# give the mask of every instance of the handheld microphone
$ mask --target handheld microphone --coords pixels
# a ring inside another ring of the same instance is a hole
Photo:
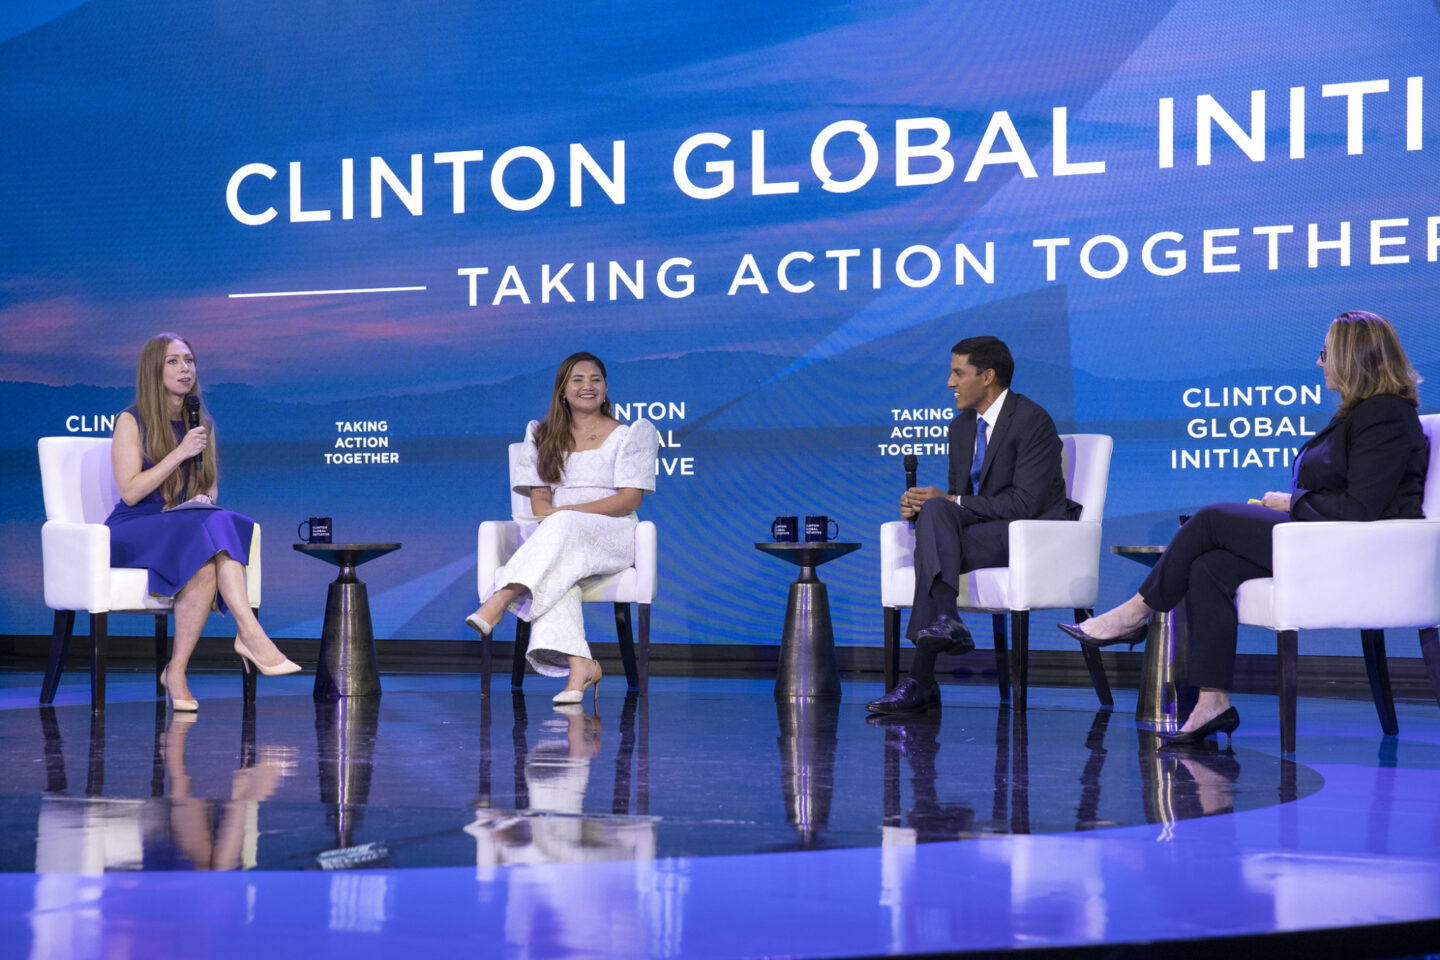
[[[198,396],[191,394],[185,397],[183,403],[186,412],[188,428],[193,429],[201,425],[200,400]],[[203,452],[193,457],[193,468],[198,471],[202,468],[203,458]]]
[[[907,490],[916,487],[918,484],[917,480],[918,460],[917,456],[913,454],[907,454],[904,459],[903,463],[905,471]]]

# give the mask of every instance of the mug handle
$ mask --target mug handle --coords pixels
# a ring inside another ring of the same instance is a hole
[[[832,518],[828,520],[827,526],[834,524],[834,533],[829,534],[828,539],[833,540],[838,539],[839,533],[839,528],[838,521]]]
[[[310,542],[310,535],[309,530],[310,524],[308,520],[301,520],[297,526],[297,538],[306,542]],[[307,532],[303,535],[299,532],[302,527],[306,528]]]

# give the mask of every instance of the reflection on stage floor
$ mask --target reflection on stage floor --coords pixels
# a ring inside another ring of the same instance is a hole
[[[1170,748],[1133,723],[1111,723],[1113,711],[1043,711],[1014,716],[1007,705],[956,707],[912,718],[869,718],[838,702],[776,703],[752,695],[691,697],[685,694],[625,695],[609,723],[578,705],[530,704],[521,693],[482,697],[472,690],[406,692],[320,703],[296,696],[206,704],[203,714],[167,713],[163,703],[119,702],[97,717],[82,709],[41,706],[8,711],[0,761],[6,770],[43,772],[43,784],[14,777],[0,805],[0,868],[7,871],[284,870],[524,864],[747,853],[961,840],[999,834],[1060,833],[1181,820],[1284,803],[1319,790],[1323,778],[1303,764],[1239,747]],[[30,737],[17,729],[31,715]]]
[[[0,687],[0,903],[11,917],[0,929],[35,945],[202,922],[240,945],[262,935],[262,918],[295,927],[309,957],[335,949],[337,932],[373,934],[385,951],[437,935],[504,941],[517,956],[581,952],[610,956],[853,955],[1257,936],[1389,923],[1388,944],[1409,945],[1440,912],[1440,717],[1433,704],[1402,704],[1402,738],[1380,736],[1367,703],[1305,700],[1299,752],[1280,756],[1273,697],[1236,698],[1245,721],[1235,742],[1167,748],[1121,704],[1097,711],[1085,691],[1036,689],[1026,715],[995,702],[993,687],[945,686],[945,708],[913,719],[866,717],[863,706],[878,685],[848,682],[841,702],[776,702],[764,681],[655,679],[649,695],[602,693],[598,705],[554,707],[538,683],[528,696],[463,675],[387,676],[383,697],[315,703],[303,678],[266,679],[254,705],[234,697],[229,675],[197,675],[200,715],[174,714],[148,696],[146,675],[114,674],[108,711],[92,716],[77,684],[52,707],[35,706],[30,674],[8,673]],[[196,917],[176,920],[177,897]]]

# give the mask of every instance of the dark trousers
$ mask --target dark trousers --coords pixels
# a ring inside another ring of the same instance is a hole
[[[915,591],[906,636],[913,641],[920,630],[928,626],[941,614],[954,614],[959,581],[963,573],[984,567],[1008,565],[1008,521],[978,521],[974,514],[947,499],[937,497],[925,502],[915,520]]]
[[[1221,503],[1201,508],[1178,532],[1138,591],[1149,607],[1162,612],[1173,610],[1182,600],[1188,601],[1188,634],[1186,680],[1192,685],[1228,690],[1232,687],[1238,626],[1235,596],[1242,581],[1272,576],[1272,528],[1289,519],[1288,513],[1256,505]]]

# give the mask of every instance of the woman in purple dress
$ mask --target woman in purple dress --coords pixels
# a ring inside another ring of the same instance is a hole
[[[200,396],[196,363],[191,345],[183,337],[167,333],[154,336],[143,346],[138,364],[136,402],[116,417],[112,447],[112,464],[121,499],[105,522],[111,531],[111,566],[148,569],[151,594],[174,599],[174,652],[160,678],[175,709],[193,711],[199,707],[187,688],[186,668],[210,612],[232,610],[238,629],[234,648],[248,672],[251,664],[268,676],[298,672],[301,668],[283,655],[262,629],[249,605],[246,571],[255,523],[251,518],[217,507],[218,481],[213,424],[200,406],[200,426],[185,428],[185,399]]]

